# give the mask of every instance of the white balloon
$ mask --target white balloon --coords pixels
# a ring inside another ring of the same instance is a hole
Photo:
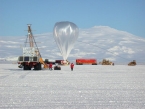
[[[53,34],[55,40],[59,48],[64,60],[67,60],[68,57],[74,45],[74,44],[78,37],[79,31],[78,27],[73,23],[71,22],[66,21],[64,22],[57,22],[54,27]]]

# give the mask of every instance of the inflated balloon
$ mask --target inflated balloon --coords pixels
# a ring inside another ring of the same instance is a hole
[[[67,60],[68,56],[70,53],[74,45],[74,44],[78,37],[79,31],[78,27],[73,23],[71,22],[65,21],[67,22],[57,22],[54,27],[53,34],[56,42],[59,48],[64,60]]]

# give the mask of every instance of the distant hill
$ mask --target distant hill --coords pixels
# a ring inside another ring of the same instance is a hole
[[[78,58],[96,58],[99,62],[103,60],[104,59],[108,59],[113,62],[119,64],[128,64],[131,60],[136,60],[136,62],[141,64],[145,64],[145,38],[142,38],[126,32],[124,31],[120,31],[113,28],[111,28],[107,26],[94,26],[94,27],[87,29],[80,29],[79,32],[79,37],[75,44],[75,45],[70,54],[68,58],[68,60],[73,62]],[[17,37],[13,36],[9,37],[4,37],[0,36],[0,60],[13,61],[17,61],[17,57],[21,55],[22,55],[22,48],[24,45],[25,40],[26,42],[26,36],[21,36]],[[41,54],[43,58],[52,59],[62,59],[62,57],[53,37],[53,33],[37,34],[36,35],[34,31],[33,33]]]

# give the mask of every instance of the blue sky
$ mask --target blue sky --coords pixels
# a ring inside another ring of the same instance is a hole
[[[70,21],[74,23],[80,28],[84,29],[86,28],[90,28],[94,26],[108,26],[119,30],[128,32],[137,36],[144,37],[145,39],[145,0],[0,0],[0,37],[13,36],[23,36],[27,34],[28,33],[24,30],[27,30],[27,24],[32,24],[33,33],[35,34],[39,34],[51,32],[53,31],[53,28],[56,22],[63,21]]]

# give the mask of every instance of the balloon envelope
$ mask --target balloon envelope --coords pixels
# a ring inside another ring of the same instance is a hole
[[[78,27],[73,23],[71,22],[67,22],[68,21],[64,22],[57,22],[54,27],[53,34],[55,40],[59,48],[64,60],[67,60],[68,56],[70,53],[74,45],[74,44],[78,37],[79,31]]]

